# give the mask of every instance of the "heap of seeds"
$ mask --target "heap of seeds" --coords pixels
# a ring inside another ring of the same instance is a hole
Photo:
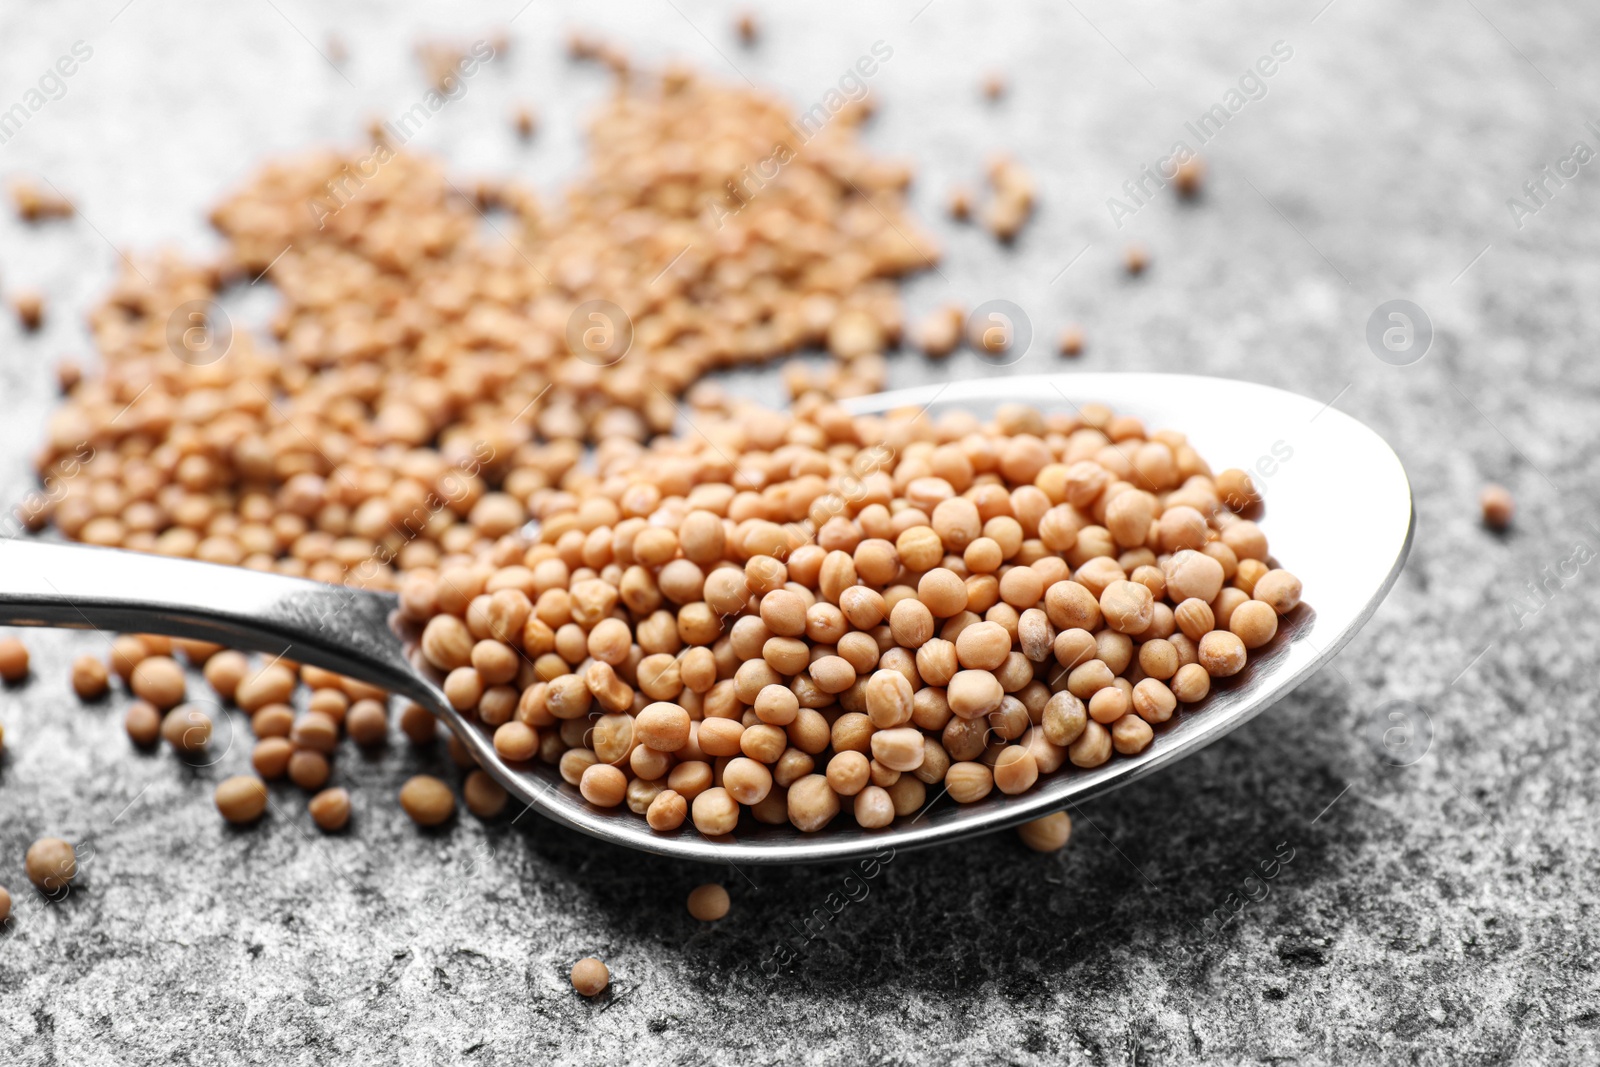
[[[1203,699],[1213,677],[1236,673],[1299,600],[1298,581],[1268,567],[1248,475],[1211,472],[1180,437],[1091,406],[1072,416],[1005,408],[987,425],[969,416],[850,418],[832,399],[877,390],[903,321],[894,280],[936,255],[904,210],[905,167],[868,157],[856,140],[867,105],[850,103],[819,129],[803,131],[774,99],[675,70],[649,77],[603,45],[574,42],[618,72],[619,88],[592,128],[591,172],[551,211],[513,183],[474,183],[468,196],[435,165],[382,144],[270,166],[213,213],[229,247],[218,264],[164,257],[127,274],[91,319],[103,370],[61,375],[68,400],[52,420],[39,469],[48,486],[23,516],[79,540],[399,591],[452,703],[487,728],[505,759],[553,764],[594,805],[630,807],[657,829],[728,833],[748,806],[757,820],[820,830],[847,804],[860,826],[884,826],[941,789],[960,802],[1029,789],[1039,775],[1142,751],[1178,704]],[[349,794],[326,786],[341,735],[367,747],[387,739],[387,694],[328,671],[150,635],[124,635],[109,660],[74,664],[74,688],[93,699],[117,680],[139,698],[126,712],[130,739],[190,756],[211,743],[212,718],[188,697],[179,654],[252,719],[255,773],[219,786],[217,807],[238,823],[262,815],[264,782],[286,777],[313,795],[312,819],[329,832],[348,824]],[[697,380],[712,370],[819,345],[837,358],[826,373],[789,372],[793,415],[737,407]],[[214,301],[233,283],[260,275],[283,299],[266,335],[226,323]],[[422,826],[447,823],[457,806],[447,783],[421,775],[402,790],[401,805]],[[467,810],[486,819],[505,809],[507,796],[451,737]],[[931,353],[949,352],[964,330],[960,309],[945,308],[918,340]],[[1002,167],[994,181],[1021,225],[1032,199],[1027,175]],[[434,717],[410,704],[398,724],[413,744],[437,742]],[[689,392],[697,436],[665,439]],[[0,647],[0,675],[25,676],[26,652]],[[1029,847],[1059,847],[1067,832],[1053,823]]]
[[[540,533],[532,545],[510,535],[477,556],[457,555],[405,575],[401,610],[423,626],[420,647],[455,708],[491,731],[498,754],[514,764],[551,763],[593,806],[626,806],[663,833],[689,822],[708,837],[732,833],[747,807],[756,821],[820,831],[848,806],[857,825],[875,829],[922,808],[934,788],[962,803],[1026,791],[1068,762],[1085,769],[1142,752],[1180,705],[1198,702],[1276,635],[1279,617],[1299,605],[1300,582],[1269,564],[1265,535],[1249,517],[1260,501],[1244,471],[1213,472],[1182,437],[1090,404],[1070,415],[1006,405],[987,424],[964,412],[856,417],[815,396],[785,414],[756,410],[699,413],[694,437],[602,443],[594,472],[570,471],[560,485],[531,495]]]
[[[868,156],[857,141],[865,107],[852,103],[806,139],[788,107],[752,89],[727,87],[676,69],[652,78],[621,64],[620,87],[592,125],[590,171],[552,211],[514,184],[478,183],[470,198],[434,164],[382,145],[346,156],[327,154],[269,166],[212,214],[229,243],[223,263],[200,266],[169,257],[128,272],[91,320],[104,371],[77,384],[51,421],[39,473],[60,492],[40,495],[27,518],[84,541],[389,588],[398,571],[485,546],[526,521],[529,496],[558,483],[589,438],[642,440],[671,427],[682,391],[710,370],[825,344],[842,364],[825,384],[844,394],[882,387],[882,351],[898,342],[903,320],[894,277],[928,266],[936,253],[903,207],[909,170]],[[222,322],[212,302],[229,285],[264,273],[283,298],[266,338]],[[76,477],[62,471],[91,454]]]

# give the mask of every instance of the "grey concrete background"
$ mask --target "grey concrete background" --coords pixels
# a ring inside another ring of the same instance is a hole
[[[517,173],[555,191],[581,163],[580,118],[605,81],[561,58],[566,28],[601,29],[645,59],[677,56],[811,104],[878,39],[895,51],[871,84],[883,106],[869,141],[919,166],[915,200],[948,255],[906,289],[914,314],[949,299],[1016,301],[1046,341],[1068,320],[1085,324],[1084,369],[1183,370],[1250,378],[1327,399],[1378,428],[1404,458],[1417,489],[1418,533],[1409,568],[1375,618],[1329,668],[1268,714],[1174,770],[1079,809],[1072,846],[1054,857],[1026,854],[1011,835],[892,859],[793,964],[769,978],[760,963],[843,883],[843,870],[708,871],[609,850],[534,819],[417,833],[392,799],[405,775],[447,763],[402,745],[336,766],[356,800],[350,831],[321,837],[288,787],[257,830],[229,830],[211,809],[211,783],[248,764],[243,720],[210,768],[132,752],[119,724],[126,695],[81,707],[66,685],[71,656],[105,649],[100,634],[31,633],[36,676],[0,694],[0,878],[19,903],[0,940],[0,1063],[676,1062],[1593,1062],[1600,1051],[1596,926],[1595,576],[1573,566],[1542,607],[1515,599],[1596,533],[1596,186],[1587,166],[1517,225],[1505,201],[1582,141],[1596,149],[1595,8],[1492,0],[1228,2],[1129,7],[1109,1],[820,3],[765,11],[759,48],[736,46],[730,3],[658,0],[622,5],[484,3],[467,11],[422,3],[96,1],[0,8],[0,108],[10,106],[78,39],[94,56],[0,151],[0,175],[42,175],[79,203],[80,218],[34,229],[0,217],[0,292],[38,286],[50,296],[50,324],[34,338],[0,322],[0,488],[14,501],[30,486],[27,460],[53,402],[52,363],[87,350],[81,316],[113,278],[114,249],[214,248],[204,210],[266,157],[323,143],[355,144],[367,118],[403,111],[424,89],[410,46],[428,32],[471,40],[508,23],[513,44],[423,136],[462,175]],[[1181,209],[1165,194],[1116,230],[1104,203],[1279,40],[1294,54],[1206,148],[1211,177],[1201,204]],[[941,219],[943,196],[997,148],[1015,152],[1040,180],[1039,215],[1012,251]],[[1362,339],[1372,309],[1399,296],[1425,307],[1437,332],[1428,356],[1408,368],[1379,363]],[[66,901],[46,906],[25,886],[23,850],[45,833],[88,843],[80,884]],[[1513,533],[1493,537],[1476,522],[1476,492],[1490,478],[1510,486],[1521,507]],[[1392,768],[1374,742],[1396,700],[1412,701],[1412,766]],[[733,913],[711,929],[684,914],[685,892],[710,876],[730,886]],[[566,968],[585,953],[609,961],[612,993],[587,1003],[567,987]],[[971,356],[935,368],[903,355],[891,367],[895,386],[979,370]],[[542,111],[542,133],[525,148],[508,133],[507,109],[525,99]],[[1152,270],[1131,282],[1117,269],[1129,240],[1150,249]],[[976,83],[997,68],[1013,87],[1003,104],[983,104]],[[1329,501],[1328,521],[1359,531],[1361,501]],[[334,33],[351,53],[341,74],[319,56]],[[1042,343],[1015,370],[1058,366]],[[1292,849],[1270,882],[1250,874]]]

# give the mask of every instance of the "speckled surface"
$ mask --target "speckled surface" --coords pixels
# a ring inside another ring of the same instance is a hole
[[[1417,486],[1418,535],[1408,570],[1371,623],[1325,671],[1270,712],[1172,771],[1080,808],[1068,850],[1039,858],[1006,836],[849,869],[705,870],[597,848],[530,815],[515,827],[467,819],[420,834],[392,802],[406,774],[448,766],[443,751],[342,756],[335,774],[356,796],[349,832],[318,835],[293,789],[277,789],[262,827],[236,832],[215,818],[210,785],[248,763],[244,723],[235,713],[208,768],[132,752],[119,726],[125,695],[81,707],[66,686],[71,656],[105,649],[100,634],[34,633],[35,677],[0,693],[0,879],[18,899],[0,938],[0,1062],[24,1064],[454,1062],[1583,1063],[1600,1057],[1600,981],[1596,974],[1596,577],[1587,563],[1552,582],[1546,604],[1516,600],[1597,531],[1596,181],[1586,166],[1517,224],[1505,201],[1584,141],[1599,78],[1588,56],[1600,13],[1580,5],[1349,0],[1130,7],[1109,2],[813,4],[768,14],[757,50],[736,47],[727,4],[658,0],[581,17],[578,4],[532,4],[511,25],[513,49],[423,134],[464,175],[518,171],[555,190],[579,163],[579,116],[604,82],[560,59],[563,27],[608,28],[643,57],[677,55],[811,103],[879,39],[895,50],[871,84],[884,105],[870,140],[919,164],[918,204],[947,247],[942,265],[907,286],[911,309],[1001,296],[1024,307],[1044,341],[1075,319],[1089,335],[1085,369],[1188,370],[1250,378],[1332,400],[1389,437]],[[0,151],[0,172],[41,174],[79,201],[80,219],[30,230],[0,218],[0,291],[39,286],[50,296],[51,324],[33,339],[0,322],[0,489],[20,499],[61,353],[85,351],[82,314],[112,276],[112,246],[206,250],[205,207],[270,153],[355,137],[368,117],[401,110],[423,89],[409,46],[424,28],[471,40],[513,17],[521,0],[487,5],[468,22],[426,4],[179,3],[99,0],[0,10],[0,111],[79,39],[94,56]],[[1212,177],[1200,204],[1179,209],[1165,193],[1114,229],[1105,202],[1281,40],[1294,53],[1206,147]],[[1011,252],[937,217],[944,194],[997,148],[1013,149],[1038,175],[1041,212]],[[1362,340],[1368,315],[1392,297],[1422,304],[1437,330],[1427,357],[1406,368],[1378,362]],[[48,833],[85,843],[80,884],[64,902],[43,904],[21,874],[26,843]],[[1374,740],[1397,699],[1414,703],[1412,765],[1389,767]],[[1475,522],[1480,483],[1509,485],[1521,506],[1514,533],[1493,537]],[[712,929],[686,916],[684,894],[710,876],[730,886],[734,911]],[[612,965],[612,992],[590,1003],[570,992],[565,970],[586,953]],[[909,355],[893,362],[893,385],[975,372],[971,356],[932,369]],[[545,118],[535,145],[518,148],[504,121],[510,102],[527,99]],[[975,86],[988,69],[1006,70],[1013,90],[999,106],[981,103]],[[1128,241],[1148,247],[1153,268],[1134,283],[1116,269]],[[342,76],[316,54],[333,32],[351,54]],[[1042,342],[1014,370],[1053,367]]]

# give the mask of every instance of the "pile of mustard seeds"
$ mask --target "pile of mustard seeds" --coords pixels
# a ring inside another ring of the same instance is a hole
[[[1030,790],[1041,776],[1143,752],[1166,721],[1245,665],[1299,601],[1299,582],[1270,565],[1248,475],[1210,469],[1182,437],[1092,405],[1064,414],[1008,406],[986,422],[961,413],[851,417],[835,401],[878,390],[905,328],[896,282],[938,255],[904,206],[910,170],[867,154],[857,138],[870,106],[851,101],[819,128],[802,127],[779,100],[674,68],[652,75],[603,45],[573,49],[613,69],[617,88],[592,125],[589,172],[551,206],[514,182],[463,182],[388,143],[269,165],[212,212],[227,254],[206,264],[167,254],[126,273],[91,319],[102,369],[62,375],[66,401],[52,419],[25,519],[87,542],[396,591],[453,706],[488,730],[505,760],[552,765],[596,807],[628,807],[656,830],[728,834],[745,818],[818,832],[841,816],[865,828],[886,826],[946,793],[959,804]],[[225,819],[252,823],[266,811],[263,780],[287,779],[312,794],[312,819],[329,833],[349,823],[350,795],[328,784],[342,740],[373,746],[388,739],[388,695],[315,668],[152,635],[120,636],[109,659],[75,663],[73,684],[87,700],[126,685],[130,739],[190,756],[211,743],[210,715],[189,699],[179,656],[252,719],[255,775],[223,781],[215,799]],[[785,368],[793,412],[756,410],[700,380],[713,371],[816,347],[834,356],[826,371]],[[252,278],[277,288],[281,305],[265,333],[231,324],[217,301]],[[1016,232],[1032,209],[1032,179],[1010,164],[993,170],[995,232]],[[401,806],[422,826],[452,819],[457,797],[443,780],[419,775],[401,790]],[[468,810],[491,819],[508,796],[450,737]],[[960,308],[947,307],[918,327],[917,345],[934,356],[968,342]],[[435,718],[407,703],[398,724],[413,744],[437,743]],[[1025,829],[1028,848],[1061,848],[1071,824],[1052,816]]]
[[[436,163],[379,144],[345,156],[324,154],[267,166],[211,215],[229,245],[221,263],[196,264],[168,255],[129,271],[90,319],[104,370],[75,384],[50,424],[38,471],[52,491],[32,499],[26,519],[89,542],[389,589],[400,571],[435,564],[443,554],[480,550],[526,521],[531,494],[557,486],[588,440],[642,440],[672,428],[681,394],[705,373],[822,344],[840,361],[826,383],[838,394],[873,392],[883,384],[882,352],[899,342],[903,316],[894,279],[930,265],[936,252],[904,209],[909,169],[867,155],[857,138],[867,108],[853,103],[807,136],[785,104],[751,89],[728,87],[676,68],[652,77],[622,64],[615,93],[592,124],[589,172],[548,208],[513,183],[454,183]],[[227,323],[216,302],[224,289],[264,275],[283,299],[266,337]]]
[[[491,731],[498,754],[513,764],[552,763],[592,806],[628,808],[664,834],[689,823],[710,838],[734,832],[747,809],[752,820],[820,832],[847,809],[858,827],[882,828],[944,794],[961,804],[1025,791],[1069,763],[1084,769],[1143,752],[1180,707],[1204,700],[1215,680],[1238,674],[1300,601],[1300,581],[1269,563],[1267,540],[1250,515],[1261,502],[1244,471],[1213,472],[1182,437],[1091,404],[1065,415],[1006,405],[988,423],[962,412],[853,417],[823,397],[805,397],[790,415],[755,409],[700,413],[692,436],[602,442],[595,466],[529,498],[540,530],[533,544],[516,537],[409,572],[401,583],[402,612],[423,626],[420,646],[454,708]],[[1037,829],[1035,848],[1067,828]]]

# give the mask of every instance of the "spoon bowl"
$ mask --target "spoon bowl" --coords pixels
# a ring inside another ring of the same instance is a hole
[[[1266,503],[1262,524],[1275,556],[1302,580],[1307,601],[1283,618],[1274,641],[1253,653],[1244,672],[1215,684],[1208,698],[1175,714],[1144,752],[1083,771],[1068,764],[1021,795],[992,794],[976,804],[958,805],[933,790],[923,811],[878,830],[863,830],[843,820],[816,834],[743,820],[735,833],[715,840],[701,836],[689,823],[675,833],[657,834],[630,811],[594,809],[548,765],[509,762],[498,756],[487,730],[453,710],[398,617],[398,597],[237,568],[101,548],[19,539],[0,541],[0,623],[146,632],[201,639],[329,669],[419,702],[445,722],[485,769],[526,808],[604,841],[683,859],[756,865],[848,861],[892,847],[895,851],[951,842],[1042,817],[1139,779],[1213,742],[1280,699],[1337,653],[1374,611],[1394,582],[1410,549],[1414,517],[1410,487],[1400,460],[1376,432],[1327,404],[1267,386],[1226,379],[1160,374],[1071,374],[954,382],[851,400],[846,406],[857,415],[910,408],[931,417],[954,407],[985,417],[1002,403],[1023,402],[1050,412],[1099,401],[1152,427],[1178,429],[1217,470],[1235,466],[1250,472]]]

